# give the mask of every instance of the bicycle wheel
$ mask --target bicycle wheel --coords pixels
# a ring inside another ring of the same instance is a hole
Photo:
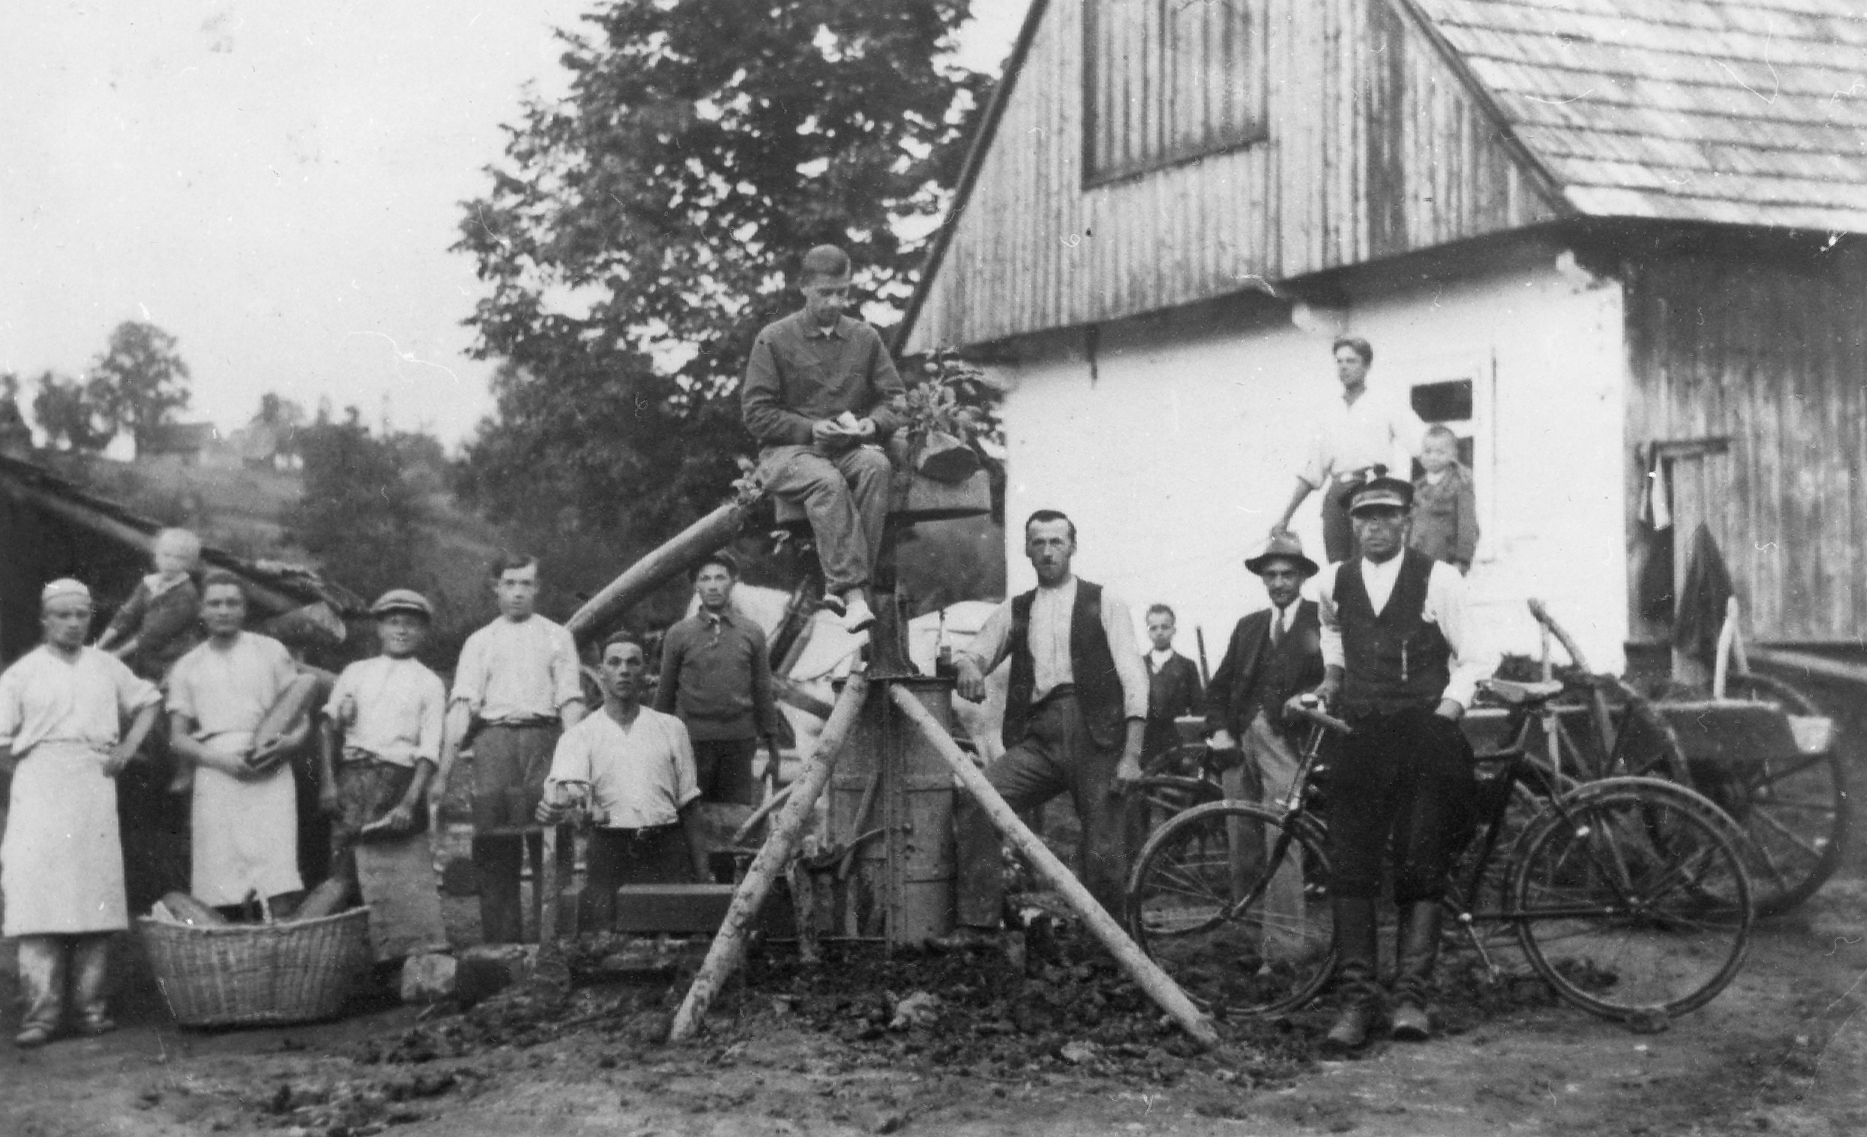
[[[1526,838],[1513,872],[1507,918],[1516,921],[1521,944],[1532,965],[1565,1000],[1615,1021],[1677,1015],[1702,1007],[1732,980],[1745,958],[1752,915],[1749,880],[1725,820],[1699,795],[1655,779],[1616,778],[1589,784],[1564,797]]]
[[[1750,839],[1742,848],[1753,883],[1755,907],[1760,915],[1777,915],[1794,908],[1822,887],[1843,860],[1850,819],[1846,774],[1840,753],[1831,741],[1814,753],[1785,754],[1694,770],[1695,786],[1728,812]],[[1825,718],[1822,709],[1798,689],[1770,676],[1747,674],[1731,676],[1725,698],[1774,705],[1790,718],[1791,725]]]
[[[1305,817],[1287,826],[1281,811],[1242,801],[1221,801],[1198,806],[1175,817],[1150,838],[1137,861],[1128,888],[1129,927],[1138,944],[1202,1007],[1218,1018],[1282,1012],[1304,1004],[1322,988],[1333,968],[1332,920],[1326,889],[1305,885],[1305,878],[1327,880],[1328,867],[1319,828]]]

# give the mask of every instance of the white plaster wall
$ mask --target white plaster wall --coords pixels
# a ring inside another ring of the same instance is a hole
[[[1203,626],[1213,667],[1238,616],[1264,605],[1262,587],[1241,567],[1285,504],[1307,449],[1317,401],[1338,396],[1329,353],[1330,328],[1308,319],[1309,331],[1287,323],[1243,328],[1142,325],[1102,331],[1094,381],[1081,348],[1034,358],[1000,372],[1013,386],[1007,398],[1009,586],[1015,593],[1034,583],[1022,550],[1021,519],[1037,507],[1063,508],[1079,523],[1079,574],[1115,588],[1140,618],[1148,603],[1164,600],[1180,613],[1181,651],[1194,655],[1193,628]],[[1367,337],[1377,349],[1371,382],[1407,383],[1476,375],[1477,479],[1485,531],[1470,584],[1501,649],[1535,655],[1540,641],[1523,600],[1540,596],[1577,637],[1596,669],[1620,670],[1627,631],[1620,469],[1624,375],[1620,288],[1615,282],[1590,282],[1544,258],[1534,266],[1410,292],[1388,291],[1355,301],[1341,315],[1346,331]],[[1321,545],[1317,498],[1312,494],[1293,526],[1319,561]]]

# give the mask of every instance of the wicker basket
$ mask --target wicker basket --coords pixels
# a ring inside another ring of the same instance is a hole
[[[158,985],[176,1021],[189,1026],[282,1024],[332,1018],[340,1011],[358,979],[371,962],[367,907],[336,915],[298,922],[197,927],[144,918],[137,922]]]

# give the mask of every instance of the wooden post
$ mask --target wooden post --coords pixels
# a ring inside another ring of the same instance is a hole
[[[791,789],[790,797],[737,890],[707,955],[675,1017],[668,1041],[680,1041],[692,1036],[698,1029],[714,997],[741,962],[747,930],[773,884],[783,872],[816,801],[827,784],[837,756],[866,698],[868,680],[861,674],[851,674],[809,760]]]
[[[1030,831],[954,741],[911,692],[897,685],[890,690],[890,697],[903,714],[915,724],[1005,836],[1009,838],[1052,887],[1057,890],[1140,987],[1195,1040],[1206,1046],[1216,1045],[1219,1038],[1209,1018],[1197,1008],[1176,983],[1133,942],[1112,917],[1037,836]]]
[[[630,566],[571,616],[566,626],[578,643],[582,645],[660,585],[732,540],[738,533],[757,496],[753,495],[727,502]]]

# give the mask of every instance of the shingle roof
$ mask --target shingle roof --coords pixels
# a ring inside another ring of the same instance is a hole
[[[1518,139],[1555,179],[1572,205],[1583,214],[1867,232],[1867,0],[1402,0],[1415,6],[1482,85]]]

